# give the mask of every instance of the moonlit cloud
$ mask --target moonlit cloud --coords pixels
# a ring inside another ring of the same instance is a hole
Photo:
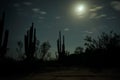
[[[37,12],[41,11],[40,10],[39,8],[33,8],[32,11]]]
[[[83,31],[88,34],[92,34],[94,32],[88,31]]]
[[[39,13],[45,15],[43,14],[47,14],[48,13],[44,11],[40,11]]]
[[[96,16],[97,19],[106,17],[108,15],[104,14],[103,14]]]
[[[120,1],[115,1],[111,2],[111,5],[115,10],[120,11]]]
[[[56,16],[56,19],[61,19],[61,17],[60,16]]]
[[[92,8],[91,7],[90,12],[100,11],[99,10],[103,9],[103,6],[98,6],[96,7]]]
[[[33,4],[30,2],[23,2],[23,4],[28,6]]]
[[[32,11],[39,13],[43,15],[48,14],[46,13],[48,12],[42,11],[38,8],[33,8]]]
[[[19,7],[21,5],[18,3],[13,4],[14,7]]]
[[[105,14],[103,14],[91,13],[90,17],[88,18],[93,19],[98,19],[107,17],[107,15]]]
[[[65,28],[64,31],[69,31],[70,29],[69,28]]]
[[[92,19],[98,19],[103,18],[107,16],[106,14],[98,14],[98,11],[104,8],[102,7],[104,6],[97,6],[95,7],[90,9],[89,12],[90,10],[90,14],[89,18]]]

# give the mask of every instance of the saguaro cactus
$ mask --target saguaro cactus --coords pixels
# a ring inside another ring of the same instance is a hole
[[[28,31],[27,29],[27,33],[24,37],[25,50],[25,54],[27,59],[33,59],[34,57],[36,45],[36,29],[34,28],[33,27],[34,24],[32,22],[32,25]],[[33,33],[33,31],[34,31],[34,32]]]
[[[5,11],[2,16],[2,19],[0,21],[0,57],[2,57],[2,58],[6,55],[7,51],[8,37],[9,33],[8,29],[7,31],[6,29],[4,34],[4,25],[5,15]]]
[[[61,40],[61,30],[59,33],[59,37],[57,41],[57,46],[58,54],[58,58],[59,60],[63,60],[65,56],[65,45],[64,34],[63,37],[63,43]]]

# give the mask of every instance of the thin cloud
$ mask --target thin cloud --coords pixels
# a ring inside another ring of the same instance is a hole
[[[41,11],[40,10],[39,8],[33,8],[32,11],[37,12]]]
[[[23,4],[28,6],[33,4],[30,2],[23,2]]]
[[[39,13],[44,15],[48,13],[44,11],[40,11]]]
[[[88,11],[90,11],[90,15],[89,18],[92,19],[98,19],[103,18],[107,16],[106,14],[98,14],[98,10],[99,12],[102,8],[103,10],[103,6],[97,6],[92,8]]]
[[[103,6],[98,6],[96,7],[92,8],[91,7],[90,12],[100,11],[99,10],[103,9]]]
[[[107,15],[105,14],[103,14],[91,13],[90,17],[88,18],[93,19],[98,19],[107,17]]]
[[[64,31],[69,31],[70,29],[69,28],[65,28]]]
[[[88,34],[92,34],[94,32],[88,31],[83,31]]]
[[[106,14],[102,14],[95,17],[98,19],[103,18],[107,16]]]
[[[56,19],[61,19],[61,17],[60,16],[56,16]]]
[[[113,1],[112,0],[111,5],[115,10],[120,11],[120,1]]]
[[[32,11],[39,13],[43,15],[48,14],[46,13],[48,12],[42,11],[38,8],[33,8]]]

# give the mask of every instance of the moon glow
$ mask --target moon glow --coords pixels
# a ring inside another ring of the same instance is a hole
[[[85,15],[84,14],[86,10],[84,5],[79,5],[75,7],[75,13],[79,16]]]

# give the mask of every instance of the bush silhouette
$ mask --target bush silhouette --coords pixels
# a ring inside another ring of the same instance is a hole
[[[119,52],[120,54],[119,48],[120,50],[120,35],[117,34],[112,32],[112,30],[109,34],[105,33],[103,33],[99,36],[98,37],[97,39],[92,39],[91,37],[87,36],[85,40],[86,41],[85,46],[86,46],[86,50],[85,52],[87,55],[88,59],[88,63],[90,63],[92,65],[102,66],[103,65],[116,66],[120,65],[119,62],[120,58],[119,60],[120,55]]]
[[[40,49],[41,59],[43,60],[45,56],[48,52],[51,46],[49,42],[47,41],[45,42],[43,42],[40,47]]]

